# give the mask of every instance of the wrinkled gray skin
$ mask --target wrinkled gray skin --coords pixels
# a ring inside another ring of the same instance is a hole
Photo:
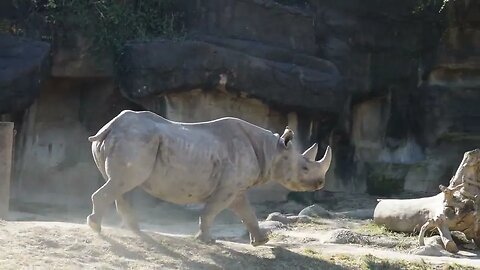
[[[134,230],[138,230],[138,224],[123,194],[140,185],[148,194],[166,201],[177,204],[206,203],[198,222],[200,229],[196,238],[208,243],[213,242],[209,229],[217,215],[223,210],[229,208],[240,217],[250,233],[251,244],[255,246],[268,242],[267,236],[261,233],[255,213],[248,201],[245,194],[248,188],[274,180],[293,191],[312,191],[320,189],[324,186],[325,176],[331,161],[331,150],[328,146],[324,156],[319,162],[314,160],[317,153],[317,143],[300,155],[292,144],[293,132],[287,128],[282,136],[236,118],[223,118],[207,122],[193,123],[183,123],[170,121],[150,112],[123,111],[108,123],[95,135],[88,138],[92,143],[92,152],[96,165],[107,182],[92,195],[93,210],[87,219],[88,226],[99,233],[101,229],[101,219],[107,207],[115,201],[117,208],[125,224]]]

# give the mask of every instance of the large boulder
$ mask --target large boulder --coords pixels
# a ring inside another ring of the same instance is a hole
[[[122,73],[120,77],[121,88],[125,96],[134,101],[154,96],[200,88],[206,90],[215,87],[219,87],[227,91],[257,98],[269,105],[337,113],[341,110],[346,97],[339,88],[340,77],[336,68],[331,62],[300,53],[286,51],[286,55],[277,53],[280,49],[256,44],[239,44],[248,47],[251,53],[247,53],[245,48],[241,50],[233,49],[202,41],[188,40],[179,42],[162,40],[157,40],[152,42],[142,43],[132,43],[126,46],[122,61]],[[254,52],[257,47],[262,49]]]
[[[189,27],[192,32],[198,32],[207,35],[213,35],[225,38],[231,38],[241,40],[252,40],[260,42],[264,44],[271,45],[309,54],[315,54],[317,50],[316,38],[314,28],[315,23],[313,14],[310,9],[294,6],[283,5],[279,3],[284,1],[264,0],[245,0],[241,1],[231,0],[198,0],[195,5],[189,4],[190,11],[188,15],[189,21]]]
[[[40,86],[43,80],[48,74],[50,45],[44,42],[31,40],[7,35],[0,35],[0,114],[5,113],[22,110],[29,107],[38,94]]]
[[[351,92],[362,94],[372,91],[379,92],[386,92],[393,85],[401,85],[404,91],[414,86],[418,79],[418,60],[416,55],[434,50],[439,35],[435,18],[426,12],[421,14],[415,13],[419,1],[318,1],[311,0],[310,2],[316,14],[316,30],[319,41],[319,51],[327,59],[335,63],[347,82],[346,85]]]

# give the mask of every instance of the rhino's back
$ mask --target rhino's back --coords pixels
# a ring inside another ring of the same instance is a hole
[[[170,202],[182,204],[200,202],[209,197],[215,190],[219,183],[222,170],[222,162],[226,159],[227,153],[225,146],[225,140],[215,132],[215,128],[204,124],[194,125],[185,125],[182,123],[169,121],[161,118],[155,118],[153,122],[155,132],[160,138],[160,144],[158,148],[154,170],[149,178],[142,186],[145,191],[154,196]]]
[[[243,121],[232,118],[224,118],[208,122],[196,123],[162,122],[157,125],[157,129],[161,137],[161,143],[157,156],[156,166],[150,178],[142,187],[152,195],[174,203],[192,203],[204,201],[220,186],[229,185],[233,188],[246,189],[259,174],[259,165],[257,161],[257,155],[251,143],[250,139],[245,137],[242,125]],[[229,177],[225,177],[225,173],[229,173]]]
[[[105,133],[107,144],[118,145],[128,150],[117,152],[121,155],[128,155],[139,147],[145,147],[145,142],[158,141],[157,145],[148,144],[148,147],[155,149],[156,153],[153,157],[155,165],[148,179],[142,186],[148,193],[164,200],[176,203],[189,203],[202,201],[213,193],[222,180],[222,185],[232,185],[240,189],[246,189],[257,179],[266,163],[268,156],[265,152],[265,145],[272,142],[276,142],[271,132],[239,119],[228,117],[205,122],[191,123],[174,122],[150,112],[143,112],[124,111],[94,136],[100,139]],[[231,177],[222,176],[225,171],[229,172]]]

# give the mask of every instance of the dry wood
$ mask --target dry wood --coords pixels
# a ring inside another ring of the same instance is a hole
[[[455,174],[451,179],[448,187],[439,186],[441,192],[435,196],[423,198],[403,200],[381,200],[375,209],[374,218],[375,224],[384,225],[393,231],[413,232],[420,227],[419,241],[421,245],[424,245],[424,236],[427,231],[438,231],[446,250],[453,253],[458,252],[458,247],[452,239],[450,231],[459,231],[464,233],[467,239],[473,240],[480,248],[480,149],[476,149],[465,153],[461,162]]]

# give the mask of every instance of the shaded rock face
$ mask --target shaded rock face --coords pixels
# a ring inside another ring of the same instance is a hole
[[[103,53],[99,56],[92,52],[93,45],[93,41],[85,37],[74,30],[70,30],[72,33],[64,37],[60,38],[53,50],[52,59],[52,66],[51,75],[54,77],[79,78],[97,78],[112,77],[114,74],[113,59],[113,55],[107,52]]]
[[[138,109],[120,96],[117,89],[111,80],[105,79],[84,79],[80,80],[64,79],[49,79],[44,85],[36,102],[24,113],[22,125],[17,125],[17,142],[15,151],[14,182],[13,198],[23,202],[37,202],[62,205],[66,208],[90,203],[90,194],[105,182],[98,173],[91,155],[90,144],[86,138],[96,131],[103,125],[125,108]]]
[[[48,43],[13,37],[8,35],[0,35],[0,114],[4,113],[22,111],[32,104],[39,92],[41,83],[48,74],[48,70],[50,45]]]
[[[462,157],[461,153],[477,148],[480,141],[478,126],[479,117],[480,85],[478,78],[480,53],[479,30],[480,3],[471,1],[457,1],[449,5],[446,11],[447,25],[430,64],[431,68],[418,89],[421,109],[420,111],[421,121],[424,125],[422,129],[421,136],[425,150],[426,159],[430,161],[426,170],[438,175],[441,183],[448,183],[449,178],[453,175],[455,168],[451,165],[461,161]],[[429,173],[425,174],[429,177]]]
[[[219,36],[230,39],[254,41],[261,44],[268,45],[279,48],[283,48],[311,55],[315,53],[318,48],[315,39],[316,35],[314,27],[314,15],[311,10],[281,5],[275,1],[267,0],[250,0],[242,1],[228,0],[224,1],[220,0],[198,0],[196,4],[190,11],[190,26],[192,31],[207,35]]]
[[[200,88],[207,90],[213,86],[224,87],[228,92],[240,93],[257,98],[272,105],[338,113],[341,108],[345,98],[342,92],[338,90],[339,76],[335,66],[327,61],[292,52],[288,63],[269,54],[269,48],[253,56],[248,53],[199,41],[185,41],[181,42],[163,41],[153,42],[127,45],[122,63],[125,68],[121,76],[122,82],[122,89],[127,97],[133,100],[185,90]]]
[[[305,148],[315,141],[320,143],[320,154],[328,143],[333,149],[334,159],[327,175],[325,190],[392,195],[404,191],[436,192],[439,184],[448,182],[464,152],[478,147],[479,85],[479,2],[463,0],[451,1],[441,14],[436,6],[418,10],[418,1],[343,0],[309,1],[237,0],[197,0],[186,4],[186,38],[175,41],[160,40],[128,42],[117,67],[109,53],[99,60],[89,52],[93,42],[76,30],[59,33],[62,38],[55,41],[52,49],[50,77],[32,106],[15,119],[18,128],[14,185],[25,199],[31,191],[68,195],[84,201],[101,181],[89,153],[90,147],[85,139],[123,109],[148,109],[173,120],[190,122],[203,121],[225,116],[239,117],[279,133],[288,125],[293,129],[299,145]],[[14,60],[0,57],[0,65],[15,67],[27,57],[32,60],[20,70],[31,72],[15,82],[15,91],[0,91],[0,113],[12,112],[16,108],[24,110],[36,97],[39,74],[43,69],[48,49],[44,53],[31,49],[28,54],[18,54]],[[254,201],[286,201],[288,191],[276,184],[253,190],[250,194]],[[28,42],[24,46],[44,48],[40,43]],[[2,102],[7,92],[11,102]]]

